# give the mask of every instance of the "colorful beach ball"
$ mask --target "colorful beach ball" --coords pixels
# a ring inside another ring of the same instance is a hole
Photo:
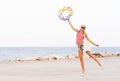
[[[68,20],[73,14],[72,8],[68,6],[65,6],[61,8],[58,13],[59,18],[64,21]]]

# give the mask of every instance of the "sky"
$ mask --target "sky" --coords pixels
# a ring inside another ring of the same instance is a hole
[[[75,42],[76,38],[76,32],[73,31],[70,27],[67,21],[63,21],[59,19],[58,15],[58,11],[64,6],[69,6],[73,9],[73,14],[70,19],[75,28],[79,29],[81,24],[85,24],[86,26],[86,32],[91,40],[101,46],[120,46],[120,37],[119,39],[120,31],[119,29],[120,25],[120,1],[118,0],[0,0],[0,47],[32,47],[53,46],[76,46]]]

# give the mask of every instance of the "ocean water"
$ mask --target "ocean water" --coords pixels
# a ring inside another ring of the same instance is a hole
[[[0,61],[5,60],[19,59],[23,59],[27,57],[33,57],[38,56],[42,57],[50,55],[58,55],[63,56],[77,54],[77,47],[0,47]],[[92,53],[100,53],[98,52],[102,53],[100,52],[104,53],[106,52],[112,54],[120,53],[120,47],[93,47],[92,49]]]

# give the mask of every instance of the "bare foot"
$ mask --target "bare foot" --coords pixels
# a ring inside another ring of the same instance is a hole
[[[100,66],[99,69],[103,70],[104,69],[103,66]]]
[[[86,75],[86,72],[85,72],[80,75],[83,77]]]

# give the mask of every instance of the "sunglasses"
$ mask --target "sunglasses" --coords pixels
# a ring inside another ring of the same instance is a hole
[[[86,28],[84,27],[80,27],[84,29]]]

